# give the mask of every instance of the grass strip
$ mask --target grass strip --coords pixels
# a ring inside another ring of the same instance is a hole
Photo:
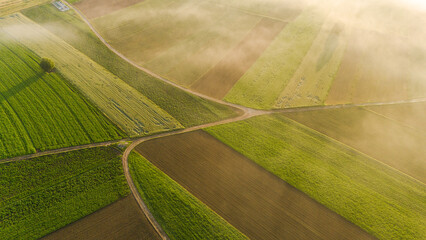
[[[127,195],[129,192],[123,172],[120,158],[121,152],[113,146],[74,151],[55,155],[51,155],[25,160],[1,164],[0,169],[0,220],[0,239],[37,239],[65,226]]]
[[[306,193],[311,197],[365,230],[380,239],[424,239],[426,235],[426,189],[425,185],[344,145],[306,127],[280,115],[270,115],[252,118],[248,120],[207,128],[207,132],[295,187]]]
[[[156,219],[163,229],[171,239],[247,239],[245,236],[191,194],[139,154],[132,152],[129,157],[129,162],[130,172],[137,188],[144,201]]]

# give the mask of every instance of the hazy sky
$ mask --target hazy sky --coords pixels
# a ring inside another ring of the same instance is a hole
[[[426,0],[399,0],[402,2],[412,5],[416,7],[423,8],[421,9],[426,10]]]

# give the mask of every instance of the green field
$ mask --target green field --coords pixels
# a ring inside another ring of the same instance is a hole
[[[181,128],[181,124],[167,113],[146,97],[98,64],[87,57],[68,44],[22,15],[11,16],[0,21],[0,25],[11,38],[22,43],[40,56],[51,58],[56,64],[58,71],[75,86],[78,88],[81,93],[93,103],[130,136],[135,136],[146,135]],[[7,27],[7,25],[12,26],[16,27]]]
[[[292,21],[288,23],[282,31],[265,51],[262,55],[225,96],[224,100],[235,103],[255,108],[272,108],[275,102],[291,79],[301,63],[321,29],[324,16],[313,8],[308,8]]]
[[[131,175],[136,186],[145,203],[148,207],[158,223],[159,223],[170,239],[247,239],[246,237],[209,208],[166,175],[139,154],[132,152],[129,157],[129,166]]]
[[[91,58],[100,65],[107,69],[144,95],[154,102],[158,106],[166,111],[186,127],[203,124],[203,123],[216,121],[236,115],[234,109],[194,96],[161,81],[148,75],[144,72],[131,65],[112,52],[95,36],[84,22],[78,17],[74,11],[62,12],[57,11],[52,5],[48,4],[23,11],[25,15],[41,25],[77,49]]]
[[[7,163],[0,164],[0,230],[0,239],[38,239],[99,209],[127,195],[129,192],[123,172],[121,162],[121,151],[111,146],[76,151]]]
[[[426,134],[421,132],[415,127],[416,125],[411,126],[398,121],[391,117],[387,117],[366,108],[352,108],[348,109],[335,109],[294,113],[287,113],[284,115],[290,118],[328,136],[352,147],[410,176],[426,184],[426,167],[425,162],[426,150],[425,146],[426,140]],[[413,112],[405,117],[407,119],[418,119],[419,123],[421,122],[422,109],[419,109],[417,114]],[[382,109],[390,111],[395,106],[397,111],[400,106],[395,105],[393,106],[379,106],[371,108],[379,111]],[[406,109],[410,109],[410,104],[406,104],[402,107]]]
[[[347,39],[348,31],[345,26],[337,21],[335,14],[331,14],[325,21],[320,32],[298,68],[287,84],[274,104],[274,108],[283,108],[314,105],[322,105],[327,97],[329,91],[339,67],[344,54]]]
[[[426,235],[426,186],[419,182],[350,148],[323,135],[280,115],[271,115],[252,118],[248,120],[207,128],[206,131],[266,169],[342,216],[361,227],[379,239],[424,239]]]
[[[0,29],[0,71],[1,75],[0,92],[0,159],[46,150],[123,138],[125,135],[99,111],[84,99],[57,73],[44,73],[39,66],[40,58],[28,49],[15,41],[9,41],[4,32]]]

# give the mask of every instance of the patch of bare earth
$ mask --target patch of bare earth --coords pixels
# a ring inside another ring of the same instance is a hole
[[[366,239],[373,238],[358,227],[343,218],[310,198],[302,192],[296,189],[203,131],[198,131],[150,140],[137,146],[136,150],[144,156],[156,166],[184,187],[222,217],[250,238],[255,239]]]
[[[64,240],[85,239],[83,240],[130,239],[160,239],[154,229],[148,221],[131,194],[126,197],[80,220],[50,234],[43,238],[43,240],[55,240],[59,239]]]
[[[192,85],[191,89],[212,97],[219,99],[222,99],[233,86],[254,63],[269,45],[276,36],[284,27],[287,23],[266,18],[263,18],[247,35],[237,46],[233,49],[214,67]]]
[[[73,5],[83,12],[86,17],[90,19],[106,15],[113,12],[126,7],[133,5],[142,1],[144,0],[83,0]]]

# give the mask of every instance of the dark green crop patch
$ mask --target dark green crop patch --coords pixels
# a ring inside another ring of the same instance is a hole
[[[74,151],[55,155],[51,155],[25,160],[0,164],[0,239],[38,239],[79,219],[127,195],[129,192],[122,168],[121,161],[121,152],[113,146]]]

